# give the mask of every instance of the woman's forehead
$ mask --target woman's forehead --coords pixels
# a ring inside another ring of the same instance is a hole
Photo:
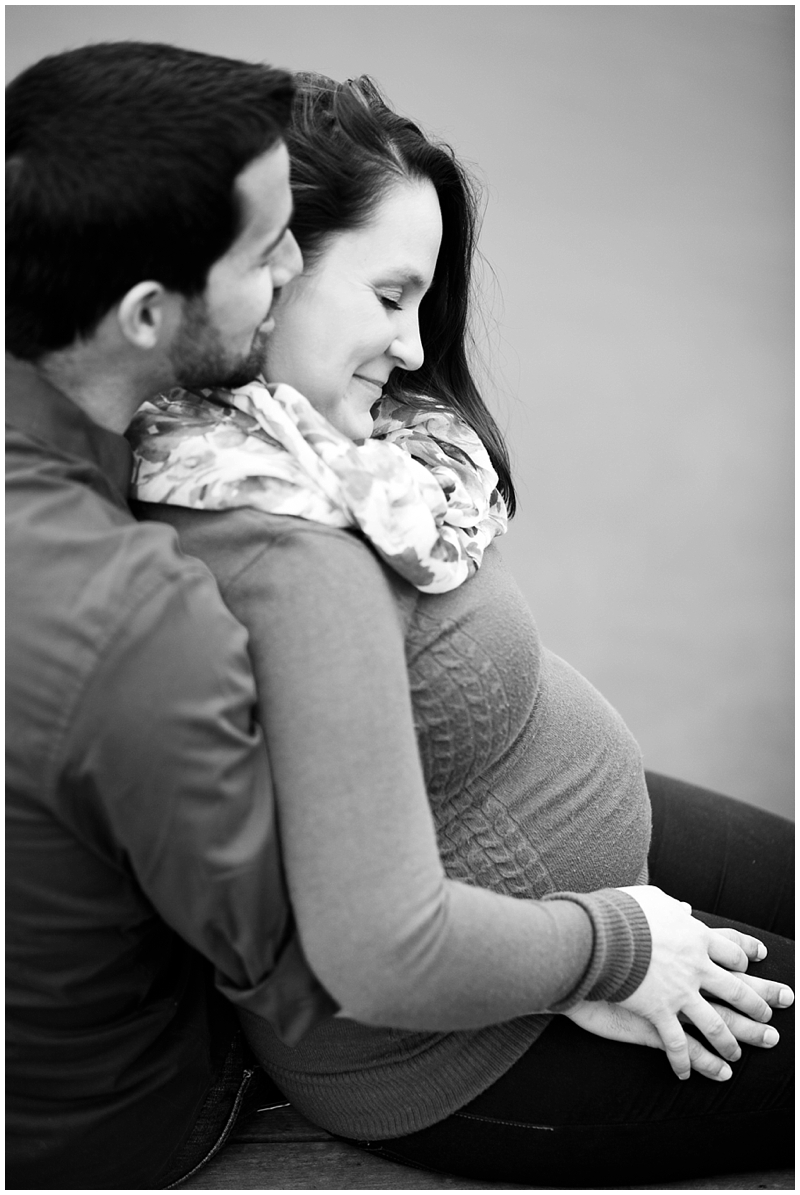
[[[368,220],[357,228],[332,234],[325,253],[340,262],[372,269],[383,269],[391,272],[394,279],[410,286],[428,287],[434,269],[442,235],[442,217],[434,185],[426,181],[404,181],[391,188],[378,202]]]

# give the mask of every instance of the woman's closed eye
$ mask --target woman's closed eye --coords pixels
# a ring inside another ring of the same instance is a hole
[[[395,292],[380,292],[379,297],[382,304],[388,308],[394,310],[402,310],[400,302],[402,298],[402,291]]]

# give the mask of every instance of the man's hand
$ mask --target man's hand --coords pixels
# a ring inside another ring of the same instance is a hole
[[[604,1001],[582,1001],[572,1009],[563,1014],[584,1030],[608,1039],[624,1043],[641,1045],[664,1050],[664,1045],[654,1026],[644,1018],[622,1006]],[[779,1036],[776,1030],[724,1007],[713,1004],[738,1041],[762,1048],[770,1048],[778,1042]],[[691,1067],[693,1071],[715,1081],[725,1081],[731,1077],[732,1071],[727,1062],[709,1050],[693,1037],[687,1034],[687,1043]]]

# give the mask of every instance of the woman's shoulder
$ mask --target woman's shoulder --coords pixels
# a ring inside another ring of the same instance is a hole
[[[286,588],[296,583],[325,583],[326,589],[353,591],[365,587],[393,585],[376,555],[359,534],[292,516],[271,514],[245,507],[214,511],[189,509],[184,507],[137,502],[133,504],[134,515],[141,521],[167,522],[177,531],[181,547],[186,554],[199,558],[212,570],[223,592],[229,586],[268,576],[273,590]],[[411,588],[398,580],[398,589]]]

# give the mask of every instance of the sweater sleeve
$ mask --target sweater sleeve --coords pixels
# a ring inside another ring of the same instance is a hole
[[[618,889],[605,889],[591,894],[557,893],[544,897],[546,901],[572,901],[584,909],[592,921],[594,940],[591,961],[584,976],[568,998],[552,1005],[550,1011],[562,1013],[582,999],[620,1002],[632,994],[644,979],[651,957],[651,941],[648,923],[643,910],[630,895]]]
[[[581,997],[588,975],[593,988],[618,983],[620,971],[631,974],[636,902],[612,902],[616,914],[603,920],[599,896],[541,901],[519,900],[446,879],[442,868],[416,744],[400,621],[393,594],[375,557],[354,536],[287,519],[293,529],[266,542],[262,529],[256,550],[238,552],[245,565],[235,572],[235,546],[243,550],[254,512],[238,511],[219,515],[195,514],[204,522],[202,535],[188,538],[187,549],[203,557],[217,574],[226,603],[247,629],[275,788],[286,874],[303,948],[313,970],[347,1015],[368,1024],[441,1031],[476,1027],[555,1007]]]

